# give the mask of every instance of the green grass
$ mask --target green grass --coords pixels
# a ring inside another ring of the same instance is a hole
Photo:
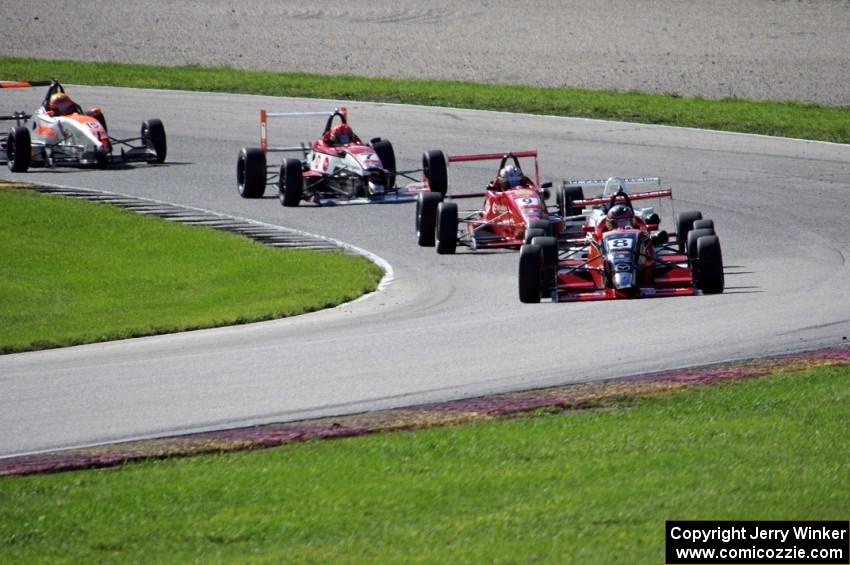
[[[275,250],[238,236],[200,227],[190,227],[139,215],[108,206],[40,194],[24,190],[0,189],[0,322],[0,352],[21,351],[255,321],[293,315],[332,306],[374,290],[383,273],[377,266],[359,257],[302,250]]]
[[[0,479],[0,552],[5,563],[121,561],[168,562],[434,562],[663,563],[665,519],[846,520],[850,501],[850,460],[847,456],[847,430],[850,425],[850,368],[842,366],[696,389],[666,397],[628,401],[613,409],[496,421],[459,427],[298,444],[261,451],[133,464],[114,470]]]
[[[568,88],[548,88],[514,85],[500,85],[453,81],[389,79],[241,70],[224,67],[209,68],[196,66],[164,67],[128,64],[83,62],[0,57],[0,76],[5,80],[32,80],[56,77],[67,83],[80,84],[244,93],[284,96],[359,100],[465,108],[473,108],[525,113],[583,117],[712,129],[850,143],[850,107],[831,107],[795,102],[769,102],[735,99],[713,100],[631,92],[596,91]]]

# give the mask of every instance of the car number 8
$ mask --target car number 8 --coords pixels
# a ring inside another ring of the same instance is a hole
[[[624,238],[620,238],[618,239],[614,239],[609,242],[609,247],[616,249],[630,249],[632,246],[632,239]]]

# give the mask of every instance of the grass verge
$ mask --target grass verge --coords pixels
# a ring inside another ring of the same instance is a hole
[[[165,333],[284,317],[332,306],[374,290],[383,273],[380,268],[360,257],[303,250],[281,250],[265,247],[248,239],[210,229],[185,226],[89,202],[46,196],[31,191],[0,188],[0,329],[0,352],[5,353]]]
[[[0,57],[0,75],[5,80],[33,80],[57,77],[65,82],[79,84],[243,93],[283,96],[357,100],[492,110],[550,115],[582,117],[722,130],[846,143],[850,143],[850,107],[831,107],[795,102],[767,102],[736,99],[710,100],[698,97],[683,98],[669,95],[510,85],[480,84],[472,82],[375,78],[238,70],[226,67],[211,68],[195,66],[165,67],[131,64]]]
[[[850,368],[844,365],[690,390],[662,397],[622,401],[605,410],[491,421],[467,426],[298,444],[262,451],[132,464],[117,470],[1,479],[0,489],[0,552],[9,563],[123,560],[163,561],[348,562],[482,562],[663,563],[663,526],[666,519],[845,519],[850,502],[850,464],[846,456],[847,403],[850,399]]]

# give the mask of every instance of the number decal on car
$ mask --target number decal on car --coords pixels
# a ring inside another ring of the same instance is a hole
[[[634,240],[630,238],[618,238],[616,239],[609,240],[608,244],[609,248],[614,249],[631,249]]]

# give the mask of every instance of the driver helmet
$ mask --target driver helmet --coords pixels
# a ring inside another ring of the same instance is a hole
[[[68,95],[62,92],[52,94],[49,101],[48,108],[55,116],[64,116],[73,113],[75,105]]]
[[[353,136],[352,130],[348,125],[343,123],[334,127],[331,132],[331,142],[342,145],[351,143]]]
[[[499,173],[499,178],[500,184],[503,189],[516,187],[521,185],[524,177],[523,173],[519,167],[513,164],[512,165],[508,165],[502,168]]]
[[[623,204],[616,204],[608,212],[606,216],[607,224],[609,229],[626,228],[632,225],[634,217],[634,212],[632,208]]]

